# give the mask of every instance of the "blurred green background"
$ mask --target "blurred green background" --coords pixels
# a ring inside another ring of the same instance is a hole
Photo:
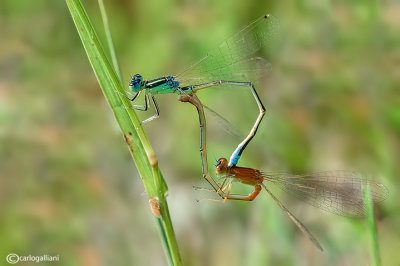
[[[376,208],[378,237],[383,265],[400,265],[400,205],[397,198],[399,192],[400,152],[400,5],[398,1],[328,1],[314,0],[268,2],[264,1],[139,1],[119,0],[105,3],[123,77],[127,84],[132,74],[139,73],[150,79],[163,75],[177,73],[252,20],[266,13],[274,14],[280,21],[279,44],[269,58],[272,68],[259,91],[268,112],[256,137],[243,154],[240,165],[266,170],[278,170],[296,173],[339,169],[356,170],[384,183],[390,190],[390,197]],[[5,256],[10,253],[25,255],[60,254],[60,265],[167,265],[166,260],[143,186],[118,128],[98,86],[64,1],[27,1],[1,0],[0,8],[0,264],[5,265]],[[168,184],[170,209],[184,265],[371,265],[370,240],[365,221],[336,216],[295,201],[276,191],[278,195],[321,242],[326,252],[320,253],[299,231],[264,192],[253,202],[230,202],[221,205],[204,199],[212,197],[209,193],[192,189],[194,185],[208,186],[201,178],[197,113],[192,106],[178,102],[175,95],[157,96],[162,116],[144,127],[159,158],[160,167]],[[232,117],[233,125],[246,133],[258,113],[250,98],[240,96],[240,90],[227,95],[226,91],[199,92],[205,103]],[[238,143],[236,139],[229,137],[210,121],[209,156],[211,170],[215,159],[229,155]],[[106,47],[97,1],[83,1],[90,17]],[[250,188],[237,186],[236,190],[246,194]],[[143,120],[151,113],[139,113]]]

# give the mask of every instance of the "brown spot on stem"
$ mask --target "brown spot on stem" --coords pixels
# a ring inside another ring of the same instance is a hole
[[[127,145],[131,144],[130,143],[130,141],[128,137],[124,134],[123,135],[123,136]]]
[[[156,218],[161,218],[161,212],[160,210],[159,201],[157,197],[153,197],[149,199],[149,202],[151,210],[154,216],[158,217]]]
[[[150,163],[150,164],[153,169],[158,167],[158,160],[155,154],[156,153],[151,153],[153,154],[149,155],[148,159]]]

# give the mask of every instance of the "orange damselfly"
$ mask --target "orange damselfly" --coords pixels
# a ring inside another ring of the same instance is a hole
[[[283,173],[269,172],[262,172],[256,169],[236,166],[232,167],[228,165],[228,161],[224,158],[217,159],[217,164],[215,169],[217,176],[223,178],[223,181],[218,192],[224,194],[224,203],[229,199],[236,200],[252,201],[256,198],[263,187],[278,205],[307,237],[322,251],[322,246],[308,230],[277,198],[268,188],[270,184],[275,186],[287,193],[311,205],[326,211],[339,215],[353,217],[364,217],[366,212],[363,191],[367,189],[372,201],[376,203],[384,200],[388,194],[388,190],[383,184],[370,180],[364,179],[358,172],[344,171],[328,171],[297,175]],[[233,182],[239,182],[253,187],[253,191],[247,195],[234,195],[230,194],[231,189]]]

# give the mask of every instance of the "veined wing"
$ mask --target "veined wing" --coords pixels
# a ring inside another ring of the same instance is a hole
[[[193,85],[203,84],[209,82],[217,80],[238,81],[248,82],[251,81],[253,82],[259,80],[263,76],[271,69],[271,65],[266,59],[259,57],[252,57],[254,58],[245,59],[222,67],[213,71],[200,70],[196,68],[193,70],[199,73],[193,73],[193,71],[188,72],[186,76],[176,76],[175,79],[179,82],[182,87]]]
[[[244,139],[244,135],[230,122],[225,118],[217,112],[207,106],[203,104],[204,109],[207,110],[207,114],[213,118],[214,122],[214,123],[218,124],[217,128],[222,128],[225,132],[234,137],[240,140]]]
[[[262,173],[266,181],[272,183],[279,188],[288,193],[309,204],[321,209],[338,215],[354,217],[361,217],[365,216],[365,205],[363,197],[363,189],[369,189],[370,197],[373,202],[380,202],[387,198],[388,194],[388,190],[383,184],[377,183],[371,180],[364,179],[359,173],[347,171],[327,171],[301,175],[297,175],[270,173]]]
[[[255,74],[261,73],[270,67],[266,60],[256,57],[256,52],[263,48],[271,44],[274,37],[278,31],[279,24],[276,18],[270,15],[266,15],[254,21],[237,33],[226,40],[216,48],[208,53],[204,58],[180,74],[176,76],[176,80],[181,81],[181,86],[194,85],[220,79],[235,81],[248,81]]]

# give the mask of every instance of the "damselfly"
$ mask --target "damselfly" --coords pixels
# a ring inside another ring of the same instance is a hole
[[[194,93],[191,95],[182,95],[179,99],[183,102],[189,102],[196,107],[199,116],[200,130],[200,151],[202,162],[202,167],[203,177],[208,180],[214,189],[214,192],[218,193],[225,203],[228,200],[236,200],[251,201],[255,199],[264,188],[272,198],[278,205],[304,234],[309,238],[316,247],[322,250],[322,246],[318,241],[309,231],[278,199],[270,190],[266,184],[270,184],[299,199],[311,205],[321,209],[338,215],[354,217],[363,217],[365,214],[365,205],[363,195],[363,188],[368,192],[372,201],[376,203],[384,200],[388,195],[388,190],[383,184],[377,183],[371,180],[364,179],[359,173],[347,171],[329,171],[298,175],[294,175],[283,173],[262,172],[256,169],[236,166],[230,166],[226,158],[220,158],[217,162],[215,170],[217,176],[223,179],[222,183],[219,183],[212,178],[208,170],[206,146],[206,123],[203,105]],[[234,181],[253,187],[253,191],[247,195],[236,195],[230,193]]]
[[[259,114],[254,124],[249,133],[240,144],[231,158],[230,165],[236,165],[241,154],[256,133],[258,128],[265,113],[265,108],[256,91],[253,81],[262,74],[271,66],[266,60],[260,57],[256,57],[256,52],[269,44],[277,30],[278,23],[274,17],[270,15],[265,15],[249,24],[236,34],[226,40],[215,49],[206,54],[206,56],[178,75],[172,75],[150,80],[144,80],[140,74],[133,75],[129,85],[131,91],[125,91],[131,98],[123,94],[122,95],[131,101],[135,101],[142,92],[144,92],[144,104],[129,107],[138,110],[147,111],[152,102],[155,108],[155,114],[141,123],[150,122],[159,116],[159,109],[156,101],[154,95],[159,94],[173,93],[178,94],[188,94],[195,93],[202,89],[213,87],[241,87],[248,88],[251,92],[255,100],[259,110]]]
[[[363,190],[367,190],[373,202],[379,202],[384,200],[388,195],[388,190],[383,184],[377,183],[371,180],[364,179],[359,173],[347,171],[329,171],[298,175],[294,175],[283,173],[274,173],[262,172],[256,169],[236,166],[232,167],[228,165],[227,159],[221,157],[217,162],[215,170],[217,176],[224,178],[217,193],[224,194],[224,203],[229,199],[236,200],[252,201],[256,198],[263,187],[279,206],[305,235],[322,251],[322,246],[308,230],[272,193],[265,183],[272,184],[287,193],[303,201],[323,210],[339,215],[353,217],[361,217],[365,216],[365,204],[363,194]],[[231,189],[233,182],[239,182],[253,187],[253,191],[247,195],[234,195],[230,194]]]

